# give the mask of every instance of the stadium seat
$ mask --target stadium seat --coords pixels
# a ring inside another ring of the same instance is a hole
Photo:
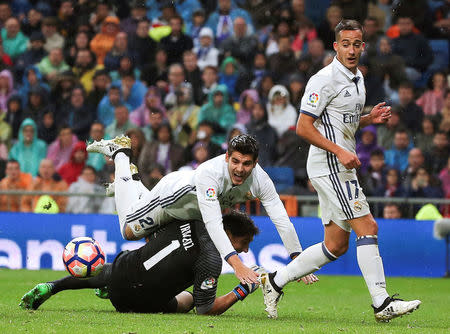
[[[292,168],[288,167],[265,167],[265,170],[268,174],[274,183],[277,191],[279,193],[281,193],[294,185],[294,172]]]

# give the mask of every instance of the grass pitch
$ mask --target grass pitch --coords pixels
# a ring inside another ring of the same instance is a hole
[[[65,291],[53,296],[36,311],[23,311],[18,306],[21,296],[38,283],[56,279],[66,275],[66,272],[14,270],[0,269],[0,333],[246,333],[450,333],[450,281],[446,279],[391,278],[387,280],[389,293],[399,292],[404,299],[422,299],[422,306],[411,315],[396,319],[389,323],[376,323],[370,305],[370,298],[362,277],[320,276],[320,282],[312,286],[306,286],[301,283],[291,283],[285,289],[285,295],[279,306],[279,320],[266,319],[260,291],[255,292],[243,302],[239,302],[223,315],[214,317],[198,316],[192,313],[167,315],[159,314],[117,314],[109,301],[96,298],[92,290]],[[237,284],[234,275],[223,275],[219,281],[219,295],[226,294]]]

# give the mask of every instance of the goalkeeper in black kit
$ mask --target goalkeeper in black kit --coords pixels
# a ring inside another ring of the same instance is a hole
[[[210,238],[202,221],[193,220],[182,222],[175,221],[160,228],[149,236],[150,241],[137,250],[120,252],[112,264],[106,264],[98,276],[86,279],[82,279],[68,276],[56,281],[39,284],[23,296],[19,305],[24,309],[36,309],[54,294],[66,290],[106,287],[107,295],[118,312],[159,313],[184,313],[196,308],[197,314],[216,315],[223,313],[239,300],[243,299],[258,288],[257,284],[241,284],[224,296],[216,297],[217,283],[222,267],[222,259]],[[223,216],[223,227],[237,253],[247,252],[251,241],[259,231],[249,216],[241,212],[233,211]],[[193,294],[184,290],[193,285]]]

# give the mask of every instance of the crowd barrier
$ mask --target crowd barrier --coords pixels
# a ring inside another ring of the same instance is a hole
[[[63,271],[62,254],[65,244],[75,237],[82,236],[90,236],[99,241],[110,263],[121,250],[139,248],[144,242],[123,240],[119,232],[117,216],[109,215],[76,215],[64,214],[48,215],[17,213],[0,213],[0,268],[19,269],[23,268],[34,270],[45,268]],[[445,241],[433,239],[433,221],[397,220],[387,220],[379,219],[379,242],[380,252],[384,262],[384,268],[387,276],[441,277],[445,272]],[[257,216],[252,217],[261,231],[250,246],[250,252],[241,255],[244,262],[249,265],[256,263],[271,271],[276,270],[289,262],[288,255],[273,224],[268,217]],[[296,229],[304,249],[323,240],[323,228],[319,218],[302,218],[296,217],[291,219]],[[356,258],[355,235],[351,234],[349,251],[336,261],[329,264],[319,271],[319,274],[360,275]],[[231,272],[231,268],[226,264],[223,268],[223,272]]]

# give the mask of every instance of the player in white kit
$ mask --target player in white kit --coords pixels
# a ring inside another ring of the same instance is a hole
[[[258,198],[276,227],[283,242],[291,258],[295,258],[302,250],[297,234],[277,193],[273,183],[267,174],[257,163],[259,148],[255,139],[247,135],[240,135],[230,140],[227,153],[206,161],[193,171],[179,171],[170,173],[161,179],[153,189],[140,194],[132,178],[128,154],[131,146],[130,139],[123,136],[108,140],[95,141],[87,146],[87,151],[102,153],[112,157],[115,163],[115,199],[122,236],[128,240],[136,240],[147,236],[159,226],[174,220],[203,220],[209,235],[222,257],[232,266],[238,279],[243,283],[259,283],[257,274],[242,263],[223,229],[222,216],[222,208],[232,208],[235,204]],[[302,280],[308,284],[318,280],[314,275],[306,275]]]
[[[362,26],[355,20],[342,20],[336,28],[336,40],[333,45],[337,55],[330,64],[311,77],[307,85],[301,102],[300,115],[297,125],[297,134],[311,143],[307,164],[307,172],[313,186],[317,190],[325,232],[324,241],[308,248],[289,264],[277,272],[261,276],[265,304],[269,317],[277,318],[277,304],[282,289],[287,283],[305,275],[316,271],[326,264],[337,259],[347,251],[350,233],[353,228],[357,236],[357,260],[372,299],[376,321],[385,321],[409,313],[418,308],[421,302],[417,300],[408,302],[391,297],[387,293],[382,259],[379,254],[377,236],[378,226],[370,212],[368,204],[358,181],[355,168],[359,167],[360,163],[355,150],[355,133],[359,127],[386,122],[390,116],[390,109],[384,102],[375,106],[368,115],[362,116],[366,95],[362,74],[357,67],[360,56],[364,48]]]

